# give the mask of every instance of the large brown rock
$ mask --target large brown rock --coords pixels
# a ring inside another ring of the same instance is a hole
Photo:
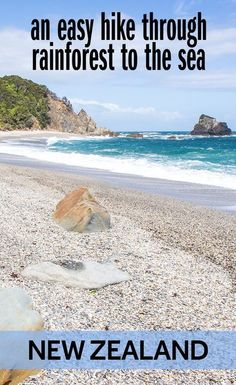
[[[73,191],[67,195],[59,202],[53,215],[54,220],[61,226],[65,229],[69,231],[73,231],[82,233],[85,232],[95,232],[102,231],[110,227],[110,216],[107,210],[99,204],[91,194],[87,188],[82,187]]]
[[[33,306],[31,298],[22,290],[18,288],[11,288],[7,289],[0,289],[0,331],[35,331],[43,329],[43,322],[41,316],[37,312],[33,310]],[[32,370],[17,370],[13,369],[11,370],[0,370],[0,385],[15,385],[20,383],[24,381],[29,376],[37,374],[40,371]],[[9,345],[9,352],[11,348]]]

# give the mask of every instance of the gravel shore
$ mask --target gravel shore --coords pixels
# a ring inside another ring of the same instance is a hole
[[[22,287],[32,298],[37,309],[45,321],[45,327],[51,330],[63,329],[130,330],[149,329],[153,330],[166,329],[180,330],[213,329],[234,329],[236,324],[234,290],[236,247],[236,217],[175,200],[126,189],[113,188],[85,177],[32,169],[1,165],[0,194],[1,205],[0,228],[0,279],[2,287],[17,286]],[[169,371],[108,371],[102,372],[74,371],[45,372],[24,384],[47,385],[55,384],[128,385],[208,385],[215,383],[225,385],[235,384],[236,380],[235,372],[225,371],[193,372]],[[114,261],[117,266],[131,275],[132,280],[94,291],[63,287],[57,284],[47,283],[25,280],[21,275],[21,271],[28,265],[43,261],[54,261],[67,259],[78,261],[87,259],[99,262]],[[87,186],[97,198],[109,211],[112,218],[112,228],[106,232],[82,235],[66,232],[52,221],[52,213],[57,202],[68,192],[79,186]]]

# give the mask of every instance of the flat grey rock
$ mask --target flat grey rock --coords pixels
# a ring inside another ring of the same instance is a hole
[[[120,270],[113,264],[109,263],[104,264],[91,261],[81,262],[65,261],[58,264],[50,262],[44,262],[34,265],[28,266],[22,273],[23,276],[29,278],[47,282],[57,282],[62,284],[67,287],[76,287],[88,289],[92,289],[101,288],[108,285],[118,283],[129,280],[129,274]]]

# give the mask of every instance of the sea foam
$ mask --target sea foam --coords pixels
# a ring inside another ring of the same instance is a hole
[[[128,174],[152,178],[159,178],[174,181],[180,181],[228,188],[236,190],[236,176],[228,174],[223,170],[215,171],[204,169],[194,169],[193,166],[199,165],[199,161],[167,161],[165,160],[157,162],[152,160],[152,158],[116,157],[87,154],[83,154],[78,152],[70,153],[72,152],[54,151],[49,148],[33,148],[17,144],[17,147],[8,143],[0,143],[0,153],[22,156],[33,159],[72,166],[83,167],[104,170],[121,174]],[[48,143],[52,144],[59,141],[52,137]]]

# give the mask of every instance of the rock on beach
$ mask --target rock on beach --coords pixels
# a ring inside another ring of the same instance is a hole
[[[127,273],[120,270],[113,264],[109,263],[104,263],[104,264],[91,261],[82,262],[66,261],[59,265],[51,262],[44,262],[34,265],[28,266],[22,273],[23,276],[29,278],[49,282],[57,282],[67,287],[77,287],[87,289],[97,289],[105,286],[122,282],[128,280],[129,276]]]
[[[16,288],[8,288],[6,289],[0,289],[0,331],[31,331],[42,330],[43,326],[43,321],[39,313],[33,310],[33,304],[31,299],[22,289]],[[8,384],[15,385],[22,382],[29,376],[34,375],[39,372],[35,370],[18,370],[10,369],[8,370],[0,370],[0,385],[6,385]],[[15,348],[8,345],[9,351]]]
[[[73,191],[67,195],[59,202],[53,215],[54,220],[61,226],[65,229],[69,231],[73,231],[81,233],[87,233],[103,231],[110,228],[110,216],[107,210],[98,203],[86,187],[82,187]]]

